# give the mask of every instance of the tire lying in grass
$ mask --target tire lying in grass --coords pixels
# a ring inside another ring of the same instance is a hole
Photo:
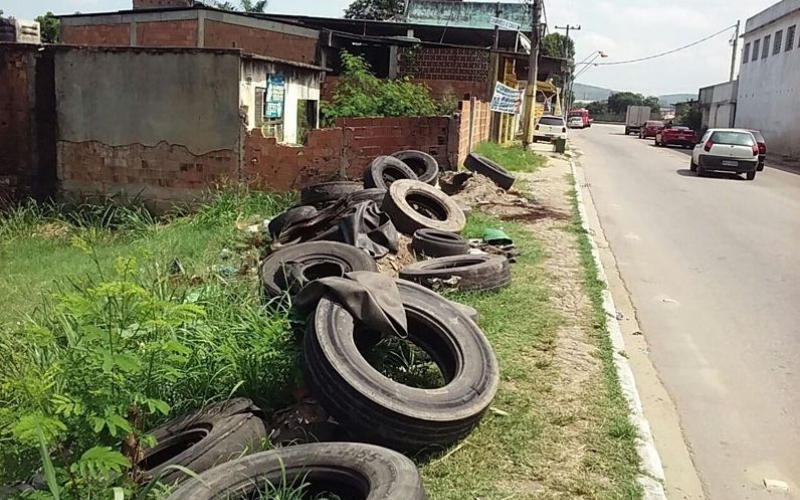
[[[355,443],[315,443],[288,447],[256,454],[229,462],[206,472],[188,482],[170,495],[167,500],[240,500],[258,498],[290,498],[289,492],[300,493],[296,498],[332,498],[378,500],[425,500],[426,496],[420,475],[413,462],[399,453],[375,446]]]
[[[451,301],[454,305],[473,321],[476,323],[479,321],[480,317],[479,312],[474,308],[470,306],[456,302]]]
[[[444,257],[410,264],[401,270],[399,274],[400,278],[420,284],[428,288],[449,287],[463,291],[496,291],[508,285],[511,280],[510,263],[506,257],[497,255],[461,255],[463,256]]]
[[[499,368],[490,344],[478,326],[451,302],[435,293],[415,284],[398,280],[398,286],[408,320],[409,341],[424,351],[438,366],[446,386],[434,389],[422,389],[407,386],[383,376],[370,365],[357,348],[354,333],[359,327],[349,313],[330,295],[323,298],[318,305],[303,341],[304,369],[313,395],[342,427],[358,439],[403,451],[414,451],[450,445],[468,435],[480,421],[496,394],[499,381]]]
[[[413,180],[400,180],[392,184],[383,203],[383,208],[399,231],[408,235],[413,235],[418,229],[432,229],[452,233],[460,233],[466,225],[466,217],[455,201],[439,190],[422,182]]]
[[[301,190],[300,201],[300,205],[319,205],[331,202],[336,201],[345,196],[363,189],[361,184],[357,182],[338,181],[313,185]]]
[[[145,450],[143,459],[137,464],[147,477],[160,477],[161,482],[171,484],[186,478],[183,472],[168,468],[172,465],[182,466],[196,473],[200,473],[261,446],[262,441],[267,438],[268,433],[264,422],[259,415],[260,411],[249,399],[239,398],[225,403],[208,406],[198,411],[178,418],[150,432],[157,441],[156,446]]]
[[[418,180],[417,174],[407,165],[402,161],[390,156],[379,156],[364,170],[364,187],[369,188],[388,189],[391,184],[399,180],[406,179]]]
[[[311,281],[325,277],[340,276],[353,271],[364,271],[377,272],[377,265],[374,259],[365,252],[355,247],[342,243],[325,241],[302,243],[284,248],[268,256],[262,263],[260,269],[261,284],[267,297],[277,297],[288,291],[292,293],[299,291],[298,285],[292,278],[291,268],[301,273],[304,280]]]
[[[420,229],[413,234],[411,246],[412,250],[420,254],[430,257],[441,257],[461,255],[465,255],[470,250],[469,242],[464,238],[457,234],[431,229]]]
[[[398,151],[390,156],[400,160],[410,167],[417,176],[419,181],[432,185],[436,185],[440,171],[439,165],[435,158],[425,152],[413,150]]]
[[[287,225],[293,224],[299,221],[305,220],[315,216],[319,213],[316,208],[312,206],[300,206],[291,209],[275,217],[268,225],[268,229],[273,238],[276,238]]]
[[[516,178],[504,168],[500,165],[479,154],[469,154],[464,163],[465,168],[471,171],[478,173],[487,177],[504,190],[509,190],[515,182]]]

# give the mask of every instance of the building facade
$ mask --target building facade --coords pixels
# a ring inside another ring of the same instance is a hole
[[[800,157],[800,122],[797,118],[800,113],[800,19],[800,0],[784,0],[747,20],[739,82],[738,99],[735,123],[737,127],[760,130],[764,135],[772,152],[778,155],[794,158]]]
[[[706,130],[710,128],[729,128],[734,127],[737,108],[738,81],[732,81],[700,89],[699,94],[699,101],[702,112],[701,130]]]

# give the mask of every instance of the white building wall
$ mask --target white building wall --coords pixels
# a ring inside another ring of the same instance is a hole
[[[245,114],[248,131],[254,129],[258,121],[257,113],[261,113],[256,104],[256,95],[257,89],[266,89],[270,75],[283,75],[285,79],[285,96],[283,112],[283,143],[297,143],[299,118],[297,112],[299,100],[306,100],[316,101],[318,110],[321,91],[322,73],[319,71],[268,62],[255,59],[247,59],[242,61],[242,67],[240,85],[240,108]]]
[[[735,122],[737,127],[761,130],[771,152],[783,155],[800,156],[800,84],[800,0],[784,0],[748,20],[744,37],[744,55],[740,72],[737,109]],[[791,49],[787,51],[788,30],[795,25],[795,34]],[[773,51],[777,32],[782,32],[782,40],[779,54]],[[770,45],[766,58],[762,57],[765,36],[770,36]],[[754,61],[753,46],[757,39],[761,48]]]

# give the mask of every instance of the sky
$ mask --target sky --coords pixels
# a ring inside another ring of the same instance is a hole
[[[595,51],[601,50],[608,54],[605,62],[624,61],[668,51],[701,39],[741,20],[743,29],[746,20],[778,0],[678,0],[646,2],[639,0],[544,0],[549,31],[553,32],[555,26],[580,25],[582,30],[574,32],[577,52],[576,60],[580,61]],[[726,81],[729,77],[732,51],[730,41],[734,34],[732,30],[714,39],[673,55],[641,63],[590,68],[580,79],[581,83],[619,90],[629,90],[649,95],[660,95],[676,93],[697,93],[699,88]],[[25,19],[31,19],[47,11],[57,13],[116,11],[131,8],[131,0],[4,0],[0,5],[6,14]],[[351,0],[270,0],[267,12],[336,17],[340,17]]]

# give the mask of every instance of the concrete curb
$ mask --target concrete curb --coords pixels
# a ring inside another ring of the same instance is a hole
[[[630,418],[639,435],[637,450],[641,460],[643,473],[638,480],[643,488],[645,500],[667,500],[664,487],[665,477],[662,462],[655,445],[649,423],[645,417],[641,400],[630,363],[624,355],[625,345],[620,325],[617,319],[617,311],[609,287],[608,279],[601,261],[599,249],[591,233],[575,160],[569,159],[575,183],[575,189],[582,228],[590,235],[589,239],[598,276],[605,286],[603,293],[603,308],[607,318],[607,329],[612,341],[614,361],[619,380],[630,410]]]

